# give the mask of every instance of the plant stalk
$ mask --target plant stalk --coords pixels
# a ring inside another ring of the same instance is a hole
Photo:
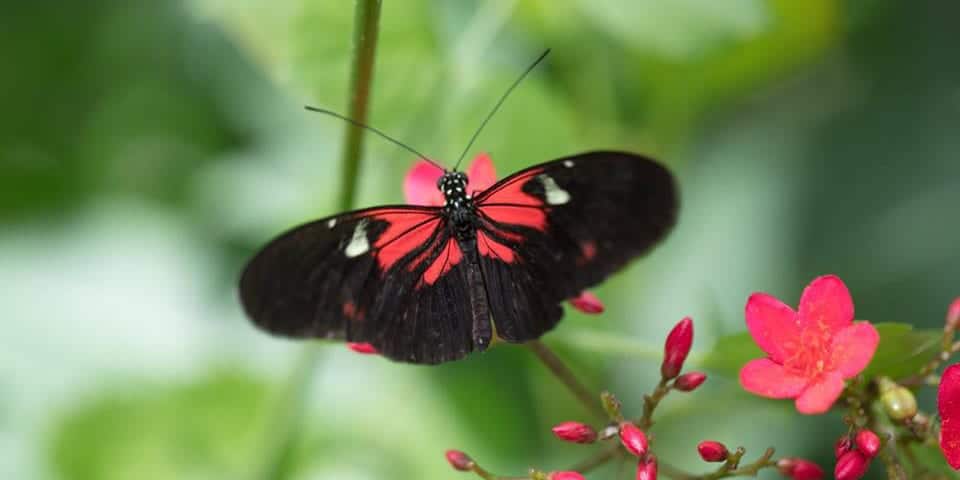
[[[283,480],[292,476],[294,452],[301,437],[310,389],[321,347],[320,343],[312,343],[303,347],[288,378],[273,415],[263,453],[256,458],[263,458],[263,463],[254,473],[254,478],[260,480]],[[355,49],[353,58],[348,117],[365,124],[368,114],[381,7],[381,0],[358,0],[355,5],[354,30]],[[363,130],[348,123],[344,141],[345,146],[341,159],[341,189],[338,202],[338,211],[348,210],[353,206],[363,150]]]

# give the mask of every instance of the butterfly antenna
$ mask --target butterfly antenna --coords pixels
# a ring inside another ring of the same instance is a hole
[[[433,165],[442,170],[447,171],[444,167],[411,147],[395,139],[375,128],[342,115],[333,111],[308,105],[304,107],[306,110],[319,113],[326,114],[345,121],[351,124],[362,128],[372,132],[384,139],[402,148]]]
[[[514,82],[501,97],[487,116],[483,121],[466,146],[453,169],[455,171],[458,167],[477,138],[488,122],[498,110],[510,94],[533,69],[550,53],[550,49],[546,49]]]

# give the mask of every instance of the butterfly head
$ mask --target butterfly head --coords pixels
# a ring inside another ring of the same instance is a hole
[[[445,202],[445,207],[449,210],[456,210],[468,206],[471,200],[470,196],[467,192],[468,179],[466,173],[453,171],[444,173],[440,178],[437,183],[438,188],[444,196]]]

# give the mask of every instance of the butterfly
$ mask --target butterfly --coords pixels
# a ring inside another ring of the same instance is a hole
[[[537,339],[556,325],[564,314],[560,303],[599,283],[665,238],[677,219],[678,193],[673,176],[664,166],[649,157],[620,151],[593,151],[557,159],[521,170],[491,185],[471,185],[465,173],[429,162],[442,171],[435,186],[443,205],[387,205],[346,212],[300,225],[273,239],[250,260],[240,277],[240,299],[247,314],[262,330],[285,337],[338,339],[370,344],[383,356],[398,361],[430,365],[460,359],[472,352],[486,350],[495,339],[516,343]],[[326,110],[307,107],[359,125],[427,160],[423,155],[371,127]],[[546,52],[511,86],[484,121],[480,129],[524,76],[550,51]]]
[[[494,336],[511,343],[536,339],[554,327],[562,316],[561,302],[600,282],[660,241],[675,223],[678,202],[676,184],[669,170],[650,158],[626,152],[596,151],[566,157],[524,169],[482,190],[472,190],[464,172],[444,171],[436,185],[444,200],[444,206],[390,205],[343,213],[298,226],[274,239],[249,262],[240,279],[240,295],[246,312],[258,327],[275,334],[303,338],[332,338],[372,344],[383,356],[403,362],[433,364],[459,359],[476,350],[486,350]]]

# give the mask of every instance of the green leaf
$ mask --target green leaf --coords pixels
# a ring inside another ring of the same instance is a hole
[[[755,343],[748,331],[722,337],[716,342],[712,351],[708,353],[700,364],[702,367],[725,376],[736,377],[742,366],[750,360],[766,356]]]
[[[906,465],[910,465],[914,462],[923,470],[917,469],[912,472],[917,477],[922,471],[939,474],[938,478],[943,478],[960,479],[960,474],[950,468],[946,461],[942,452],[937,445],[909,443],[908,448],[913,462],[903,462]]]
[[[940,347],[941,332],[934,330],[914,330],[912,325],[901,323],[881,323],[875,325],[880,334],[880,343],[872,361],[863,374],[867,379],[881,375],[897,378],[917,373],[924,364],[932,359]]]
[[[909,375],[918,371],[924,363],[932,359],[939,347],[940,332],[933,330],[915,330],[912,325],[901,323],[879,323],[875,325],[880,335],[880,343],[872,361],[864,372],[866,379],[881,375],[889,376],[894,378]],[[700,366],[720,374],[735,378],[743,365],[752,359],[766,356],[755,343],[747,331],[719,338],[713,349],[704,359]]]

